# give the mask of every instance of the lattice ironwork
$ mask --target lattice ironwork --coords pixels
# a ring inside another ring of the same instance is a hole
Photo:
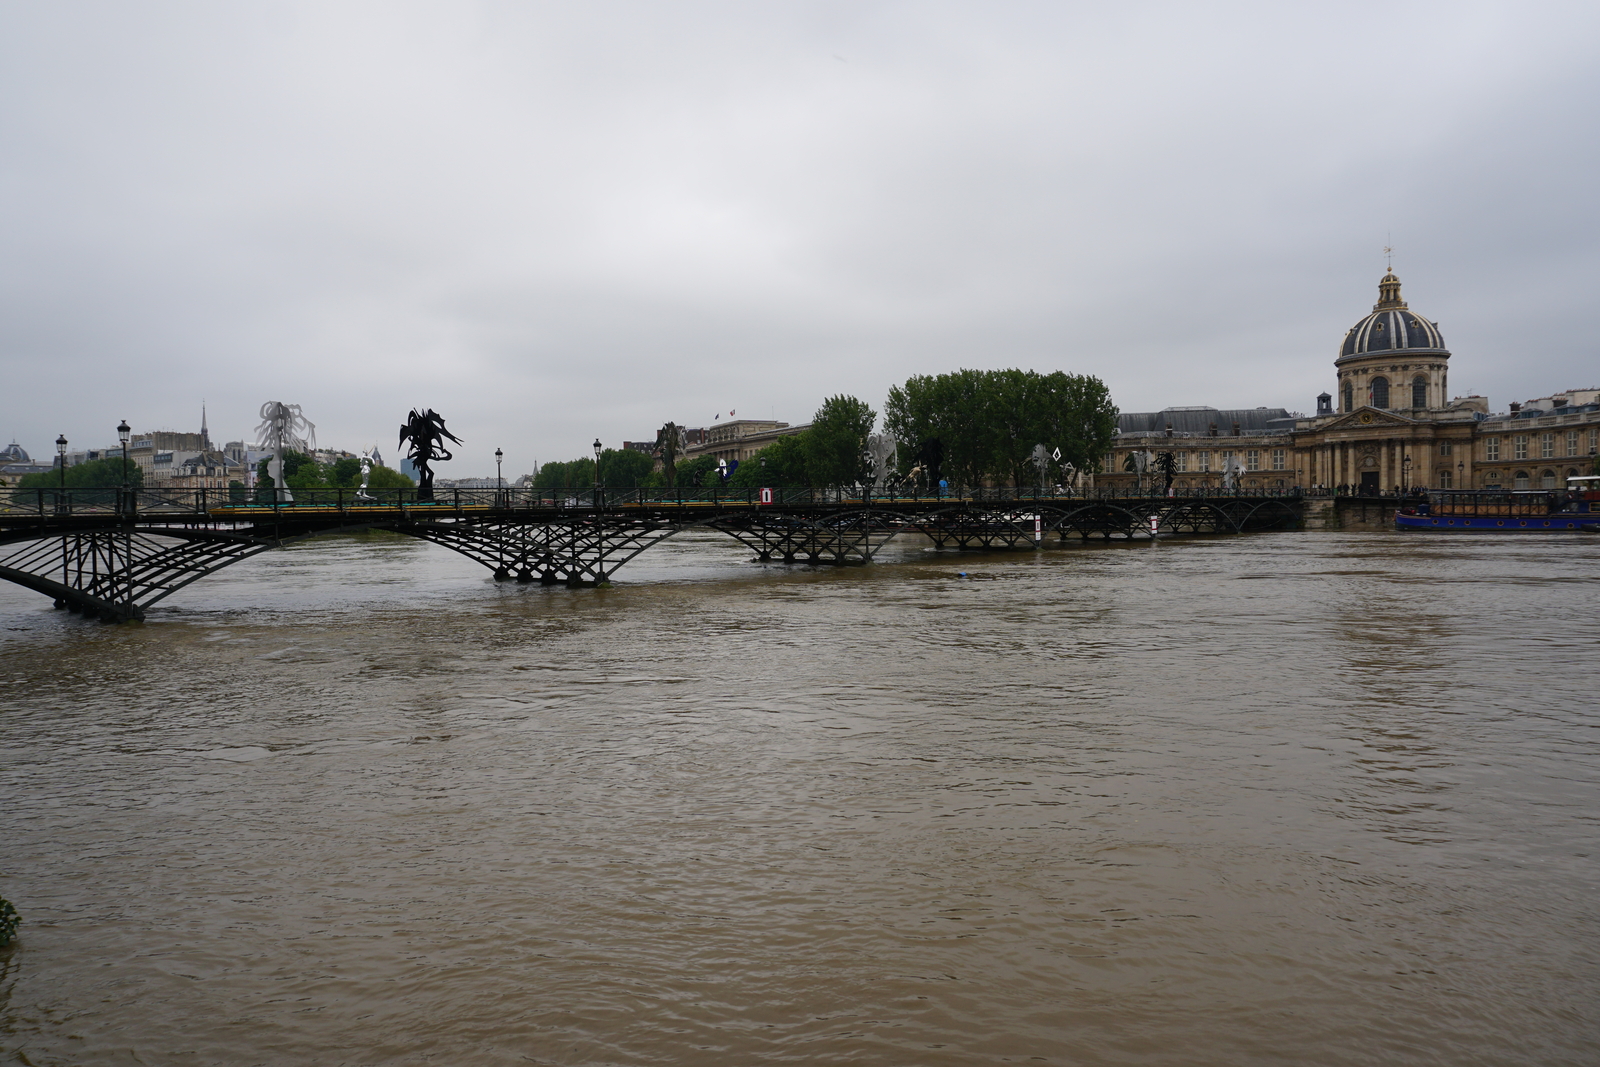
[[[867,508],[847,509],[816,515],[795,514],[771,510],[728,514],[701,524],[732,536],[755,552],[758,560],[791,563],[865,564],[902,529],[903,517],[894,513]]]
[[[343,491],[307,491],[302,502],[243,500],[231,492],[29,490],[0,493],[0,577],[50,595],[58,605],[110,620],[142,619],[148,607],[209,573],[259,553],[306,538],[365,529],[385,529],[439,544],[485,565],[498,579],[579,586],[603,583],[638,554],[685,529],[711,528],[742,542],[763,562],[864,564],[900,532],[925,533],[939,549],[978,550],[1032,548],[1042,536],[1131,538],[1163,533],[1233,533],[1297,523],[1299,499],[1231,494],[1138,498],[1122,492],[1091,494],[1012,490],[856,499],[841,491],[780,490],[772,500],[726,498],[700,490],[654,498],[637,489],[612,497],[546,499],[537,495],[497,491],[425,504],[406,494],[365,501]]]
[[[154,530],[125,527],[79,529],[49,537],[13,540],[0,545],[0,576],[54,598],[56,605],[113,622],[144,618],[146,608],[199,578],[275,546],[273,542],[235,536],[218,531]]]

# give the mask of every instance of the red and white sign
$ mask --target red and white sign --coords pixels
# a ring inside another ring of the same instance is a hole
[[[762,504],[769,504],[773,503],[773,490],[770,488],[763,488],[759,490],[759,502]]]

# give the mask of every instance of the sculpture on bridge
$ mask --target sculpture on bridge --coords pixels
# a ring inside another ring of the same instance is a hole
[[[867,483],[886,488],[892,483],[898,443],[892,434],[884,433],[871,435],[867,438],[864,455]]]
[[[676,459],[683,453],[685,446],[683,430],[673,422],[669,421],[658,431],[655,452],[661,461],[666,488],[674,488],[676,476]]]
[[[274,401],[263,404],[259,413],[263,421],[256,429],[258,447],[271,453],[268,471],[279,502],[293,502],[292,494],[285,483],[283,471],[283,457],[286,450],[293,450],[309,455],[315,452],[315,426],[305,418],[299,405],[290,405]]]
[[[400,429],[399,443],[403,447],[409,439],[411,443],[409,457],[418,473],[418,501],[433,501],[433,474],[430,464],[435,461],[450,461],[454,456],[443,446],[446,439],[459,445],[461,441],[447,430],[442,417],[430,408],[422,412],[412,409],[407,421]]]
[[[1164,451],[1156,455],[1155,468],[1164,478],[1163,494],[1171,497],[1174,479],[1177,471],[1176,456],[1173,451]]]
[[[1146,471],[1150,468],[1153,458],[1153,453],[1145,450],[1131,451],[1125,459],[1123,466],[1125,471],[1135,474],[1136,480],[1136,491],[1143,492],[1143,478]]]
[[[1234,490],[1238,488],[1239,482],[1239,477],[1243,470],[1237,456],[1229,455],[1224,461],[1222,471],[1222,488],[1229,490]]]
[[[942,442],[939,438],[928,438],[921,443],[915,455],[914,473],[919,472],[926,477],[928,486],[935,489],[939,487],[942,477],[942,463],[944,450]]]
[[[1038,443],[1034,448],[1028,461],[1037,469],[1038,483],[1041,488],[1050,483],[1049,475],[1060,460],[1061,454],[1059,448],[1049,452],[1043,443]]]
[[[360,458],[360,464],[361,480],[357,496],[360,499],[368,500],[375,499],[367,491],[370,479],[370,474],[375,462],[374,458],[377,448],[375,443],[372,449],[362,451]]]

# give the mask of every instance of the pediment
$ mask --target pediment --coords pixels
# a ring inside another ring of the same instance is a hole
[[[1367,430],[1377,427],[1409,427],[1417,424],[1416,420],[1389,411],[1368,406],[1363,406],[1322,427],[1323,431],[1352,430]]]

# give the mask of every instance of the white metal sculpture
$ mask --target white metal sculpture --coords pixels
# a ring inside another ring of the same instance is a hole
[[[868,466],[867,477],[869,483],[885,486],[890,482],[896,461],[898,442],[891,433],[871,434],[866,440],[865,457]]]
[[[375,463],[374,457],[377,451],[376,443],[372,449],[362,451],[360,458],[361,481],[358,493],[358,499],[370,500],[374,498],[367,493],[371,471]]]
[[[1045,485],[1050,481],[1049,476],[1060,456],[1059,448],[1052,454],[1043,443],[1038,443],[1033,449],[1029,461],[1036,469],[1040,487]]]
[[[315,427],[303,414],[299,405],[290,405],[277,401],[264,403],[260,410],[261,423],[256,430],[258,448],[272,453],[269,463],[269,474],[277,491],[277,499],[282,502],[292,502],[293,497],[285,483],[283,473],[283,453],[290,448],[308,455],[315,452]]]
[[[1239,476],[1244,469],[1236,456],[1228,456],[1223,464],[1222,481],[1223,488],[1231,490],[1238,488]]]

